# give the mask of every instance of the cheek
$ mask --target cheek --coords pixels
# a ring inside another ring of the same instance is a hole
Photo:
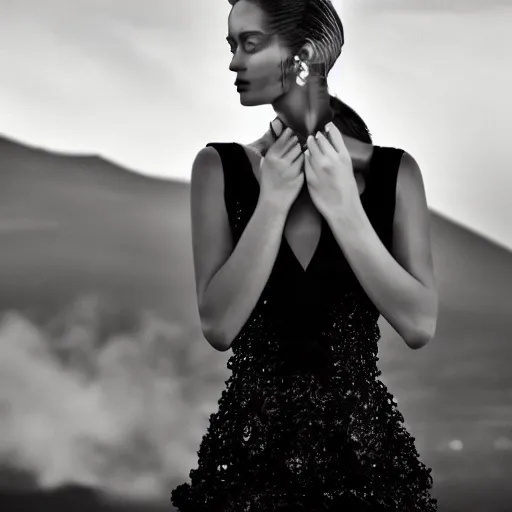
[[[279,52],[271,52],[270,54],[262,55],[255,55],[251,67],[251,76],[256,77],[253,82],[258,89],[269,88],[282,88],[283,67],[285,59],[281,56]]]

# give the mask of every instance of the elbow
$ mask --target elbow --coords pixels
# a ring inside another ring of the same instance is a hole
[[[423,309],[422,313],[416,316],[412,325],[409,323],[404,340],[411,349],[415,350],[425,347],[434,337],[436,332],[438,313],[438,298],[436,292],[429,295],[428,307]]]
[[[203,314],[200,313],[201,321],[201,326],[202,332],[204,337],[213,348],[218,351],[223,352],[227,351],[230,347],[230,343],[220,327],[218,321],[214,321]]]
[[[223,352],[227,351],[230,347],[230,343],[228,343],[226,337],[222,335],[219,331],[214,329],[210,327],[206,327],[202,323],[202,328],[203,336],[214,349],[218,351]]]
[[[203,335],[207,342],[216,350],[220,352],[226,352],[226,350],[229,350],[230,345],[226,341],[225,337],[220,336],[214,331],[206,329],[203,329]]]
[[[207,301],[201,300],[203,298],[199,297],[198,303],[201,328],[203,336],[206,340],[215,350],[224,351],[225,344],[223,338],[220,333],[219,324],[218,320],[209,306]]]
[[[408,347],[414,350],[417,350],[424,347],[434,338],[436,330],[436,317],[426,319],[422,322],[416,323],[415,327],[411,329],[407,335],[403,336],[404,340]]]
[[[413,350],[417,350],[424,347],[425,346],[429,343],[432,338],[432,336],[422,335],[417,335],[414,337],[404,338],[405,341],[409,348]]]

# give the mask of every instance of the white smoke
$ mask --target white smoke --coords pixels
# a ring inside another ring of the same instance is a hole
[[[213,350],[201,339],[185,339],[186,333],[179,327],[160,320],[150,313],[141,313],[137,321],[127,329],[105,304],[91,296],[79,301],[46,326],[38,327],[16,311],[4,314],[0,322],[0,461],[2,465],[31,472],[42,488],[51,488],[70,483],[92,486],[113,495],[137,498],[169,498],[171,480],[187,480],[189,470],[197,465],[197,449],[206,429],[208,415],[216,409],[223,382],[219,377],[227,374],[221,354],[216,359],[217,364],[204,364]]]

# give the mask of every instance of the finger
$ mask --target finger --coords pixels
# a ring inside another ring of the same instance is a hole
[[[275,129],[274,128],[272,124],[272,122],[270,122],[269,125],[269,129],[271,136],[271,137],[274,142],[277,140],[278,136]]]
[[[327,156],[328,155],[333,156],[331,157],[336,157],[336,151],[332,144],[331,143],[322,132],[319,131],[316,136],[316,141],[322,153]]]
[[[286,128],[278,138],[274,145],[280,155],[284,151],[288,144],[292,136],[294,135],[292,130],[290,128]]]
[[[302,153],[302,149],[299,143],[297,142],[289,148],[288,152],[284,156],[292,161],[293,161]]]
[[[296,171],[297,172],[301,172],[304,161],[304,156],[302,152],[300,152],[298,156],[291,162],[290,167]]]
[[[285,129],[281,135],[278,138],[271,146],[268,151],[267,154],[271,152],[274,155],[279,158],[283,155],[293,143],[291,139],[293,133],[291,130]]]
[[[314,160],[317,159],[321,158],[323,154],[317,142],[314,137],[310,135],[307,140],[307,146],[310,152],[310,158]]]
[[[346,146],[344,142],[342,134],[333,122],[329,122],[325,128],[327,139],[331,144],[334,149],[338,152],[343,152],[341,151],[346,150]]]
[[[296,136],[293,134],[289,137],[288,136],[284,142],[279,147],[278,143],[276,143],[277,151],[277,156],[282,157],[283,157],[292,149],[294,145],[298,144],[298,140]]]
[[[276,117],[270,124],[270,129],[272,133],[274,140],[278,140],[276,139],[281,135],[284,130],[284,125],[282,121],[281,121],[279,117]]]
[[[305,159],[304,164],[304,169],[306,180],[307,178],[308,183],[311,183],[314,178],[314,171],[313,167],[311,163],[311,156],[309,150],[307,150],[304,154]]]
[[[312,170],[311,153],[309,149],[308,148],[304,153],[305,160],[305,164],[307,164]]]

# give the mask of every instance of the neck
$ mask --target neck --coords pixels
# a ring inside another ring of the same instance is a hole
[[[333,120],[334,116],[334,112],[330,105],[330,98],[327,87],[322,87],[314,77],[310,77],[306,86],[301,87],[294,83],[288,92],[280,97],[272,105],[276,113],[283,123],[294,131],[303,144],[308,136],[322,130],[327,123]]]

